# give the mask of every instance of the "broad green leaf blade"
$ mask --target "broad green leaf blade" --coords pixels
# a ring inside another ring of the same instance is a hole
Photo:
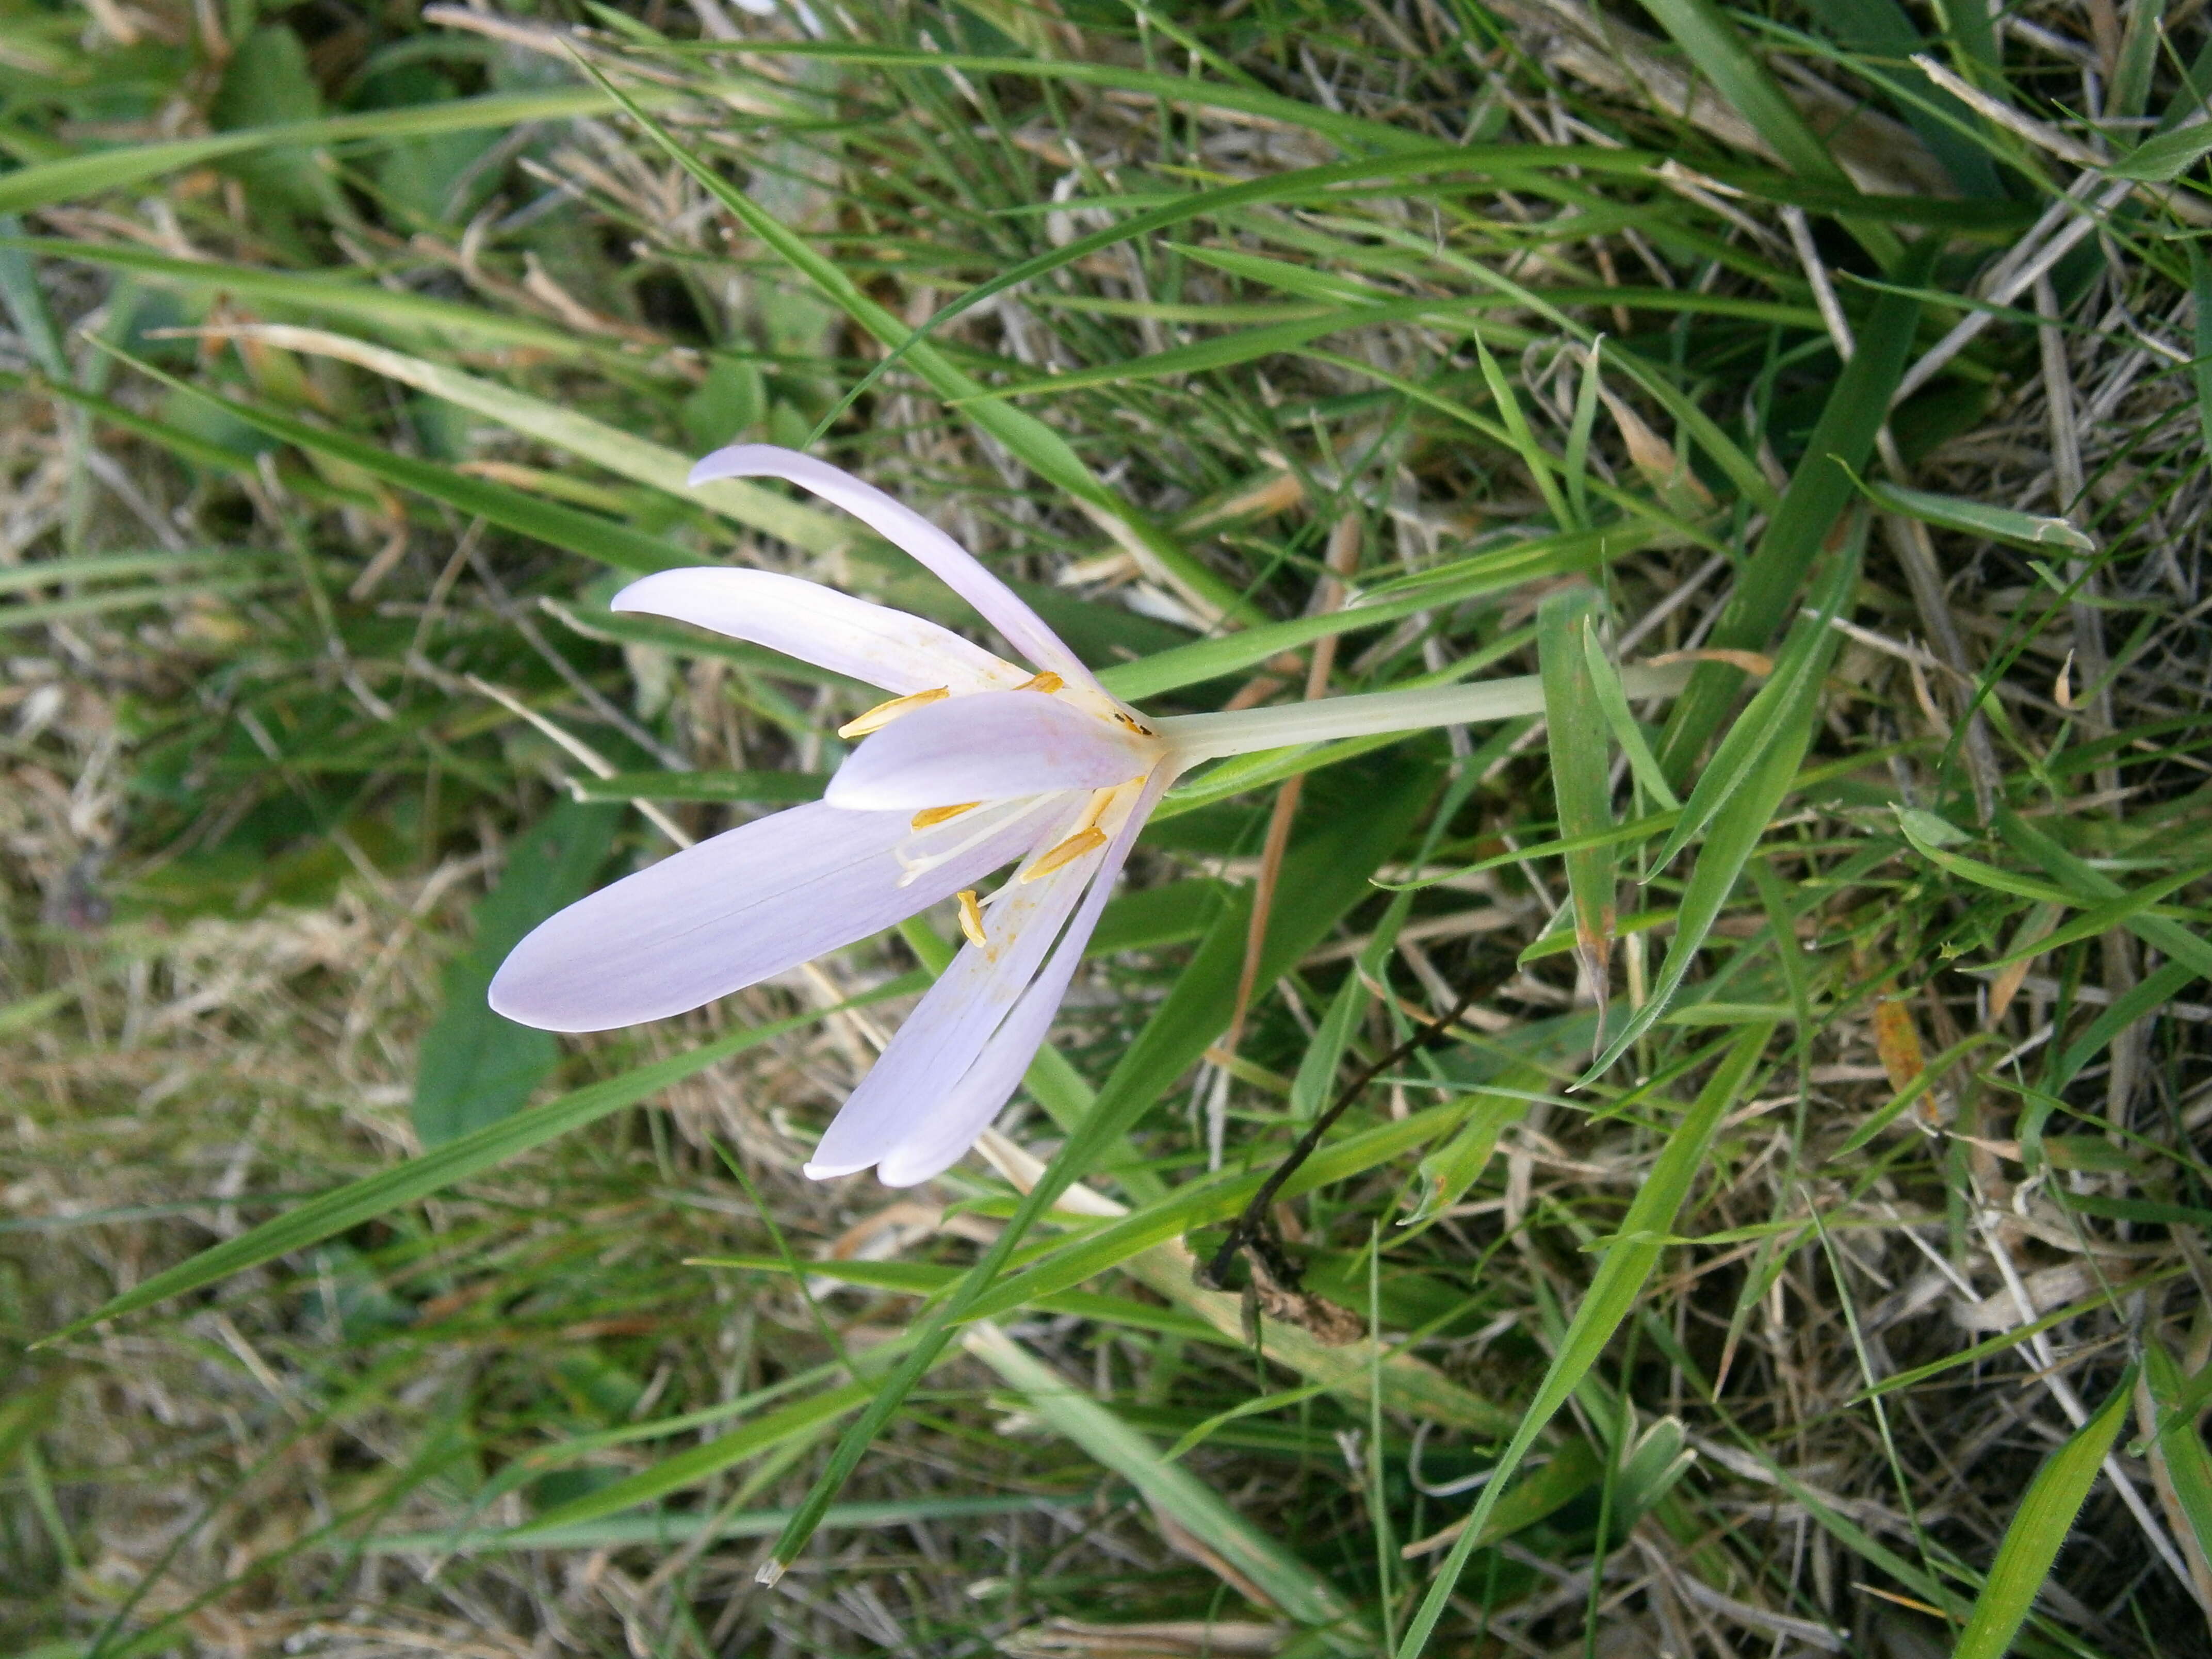
[[[722,1060],[791,1031],[802,1030],[840,1011],[915,992],[923,981],[917,975],[900,977],[837,1006],[736,1031],[678,1056],[650,1064],[464,1135],[436,1150],[334,1190],[155,1275],[40,1341],[41,1347],[64,1341],[100,1323],[204,1287],[319,1242],[463,1180],[635,1103]]]
[[[2131,1364],[2104,1406],[2044,1463],[2020,1501],[1982,1590],[1952,1651],[1953,1659],[2002,1659],[2028,1614],[2126,1419],[2136,1374]]]
[[[1308,1628],[1326,1629],[1354,1622],[1357,1614],[1322,1576],[1249,1523],[1200,1479],[1162,1455],[1148,1439],[1037,1360],[995,1324],[984,1322],[970,1326],[962,1337],[964,1347],[1020,1392],[1038,1416],[1097,1462],[1133,1484],[1152,1505],[1224,1561],[1285,1614]]]
[[[1522,1422],[1497,1463],[1462,1534],[1443,1563],[1397,1650],[1396,1659],[1419,1659],[1436,1628],[1486,1522],[1534,1442],[1588,1375],[1611,1339],[1633,1312],[1637,1298],[1658,1261],[1722,1118],[1749,1087],[1773,1027],[1748,1026],[1729,1044],[1681,1123],[1674,1130],[1624,1218],[1618,1243],[1607,1247]]]
[[[1863,57],[1889,60],[1881,65],[1882,81],[1894,88],[1891,100],[1967,196],[1978,198],[2001,199],[2003,190],[1990,155],[1968,136],[1978,129],[1976,117],[1960,101],[1907,63],[1912,55],[1926,49],[1925,40],[1898,0],[1808,0],[1808,11],[1844,45]]]
[[[475,938],[469,950],[448,965],[443,981],[445,1006],[421,1043],[411,1117],[424,1147],[437,1147],[519,1111],[557,1064],[560,1046],[554,1034],[516,1024],[492,1012],[486,999],[490,981],[507,954],[537,925],[588,890],[605,859],[622,813],[619,806],[567,802],[556,806],[538,825],[510,844],[500,881],[475,908]]]
[[[2199,121],[2154,135],[2106,169],[2114,178],[2162,184],[2178,178],[2212,149],[2212,121]]]

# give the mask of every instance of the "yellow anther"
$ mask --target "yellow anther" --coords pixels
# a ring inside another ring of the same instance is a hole
[[[1019,879],[1024,882],[1037,879],[1107,844],[1109,837],[1095,826],[1087,826],[1052,848],[1022,872]]]
[[[917,831],[925,830],[969,811],[981,803],[970,802],[963,804],[927,808],[915,813],[910,822],[911,830]]]
[[[1030,678],[1013,689],[1018,691],[1036,691],[1049,694],[1055,693],[1064,688],[1065,682],[1060,675],[1048,670],[1034,674]]]
[[[1147,738],[1154,738],[1158,733],[1123,711],[1116,710],[1113,715],[1114,720],[1126,728]]]
[[[849,739],[866,736],[907,714],[950,696],[949,688],[940,687],[896,698],[877,705],[837,729],[839,738]]]
[[[963,890],[957,894],[959,921],[963,933],[969,942],[980,949],[987,949],[988,945],[977,894],[974,890]]]

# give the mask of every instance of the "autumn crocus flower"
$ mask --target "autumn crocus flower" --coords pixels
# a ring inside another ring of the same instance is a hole
[[[1147,721],[1109,696],[1072,651],[994,574],[921,515],[839,469],[780,447],[738,445],[702,460],[690,482],[755,476],[786,477],[844,507],[917,559],[971,605],[1028,662],[1018,666],[934,623],[789,576],[726,568],[667,570],[629,585],[612,606],[698,624],[878,686],[891,696],[840,730],[863,740],[831,781],[823,799],[738,826],[574,903],[535,930],[508,956],[489,989],[492,1007],[520,1023],[564,1032],[610,1029],[685,1012],[877,933],[948,898],[957,898],[965,944],[830,1126],[805,1172],[825,1178],[873,1167],[888,1185],[918,1183],[955,1163],[1004,1106],[1042,1042],[1139,830],[1177,769],[1175,752]],[[1009,863],[1014,873],[987,899],[979,884]]]
[[[947,899],[957,899],[964,945],[831,1122],[805,1172],[823,1179],[873,1168],[891,1186],[926,1181],[957,1160],[1007,1102],[1043,1039],[1139,830],[1176,775],[1200,761],[1254,751],[1542,712],[1536,677],[1334,698],[1279,708],[1153,719],[1120,703],[1030,608],[967,551],[921,515],[840,469],[781,447],[744,445],[718,450],[693,469],[691,483],[764,475],[793,481],[851,513],[928,568],[995,628],[1026,664],[1011,662],[934,623],[788,575],[721,567],[663,571],[623,588],[612,607],[692,623],[879,687],[891,696],[840,729],[861,742],[830,782],[823,799],[744,824],[610,885],[544,922],[511,952],[489,988],[492,1007],[520,1023],[562,1032],[606,1030],[686,1012],[879,932]],[[1630,696],[1678,690],[1686,669],[1629,669],[1620,678]],[[1013,873],[986,898],[981,884],[1010,864]]]

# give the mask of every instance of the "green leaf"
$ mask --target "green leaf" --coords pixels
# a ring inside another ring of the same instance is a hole
[[[622,813],[618,807],[566,802],[556,806],[538,824],[510,845],[500,881],[475,907],[475,938],[470,949],[449,964],[444,976],[444,1007],[421,1044],[411,1116],[424,1147],[437,1147],[519,1111],[556,1065],[560,1049],[554,1034],[516,1024],[492,1012],[486,999],[491,979],[507,954],[537,925],[588,890],[605,859]]]
[[[123,145],[26,166],[0,175],[0,213],[19,212],[138,185],[161,175],[261,151],[482,130],[508,130],[531,123],[605,113],[610,100],[595,88],[518,94],[501,94],[222,133],[206,137]],[[648,96],[665,100],[670,94],[657,88]]]
[[[2212,120],[2202,120],[2154,135],[2105,170],[2113,178],[2160,183],[2173,180],[2212,150]]]
[[[1911,286],[1925,280],[1935,251],[1933,239],[1923,239],[1897,276],[1898,288],[1885,290],[1859,336],[1858,349],[1836,383],[1784,495],[1740,575],[1736,590],[1708,641],[1713,647],[1762,651],[1788,615],[1855,489],[1852,474],[1864,469],[1911,348],[1921,307]],[[1674,710],[1658,751],[1670,779],[1680,787],[1725,714],[1743,678],[1742,670],[1718,664],[1702,664]]]
[[[255,328],[254,337],[293,351],[337,357],[499,422],[515,432],[560,448],[587,462],[816,553],[827,552],[855,538],[853,526],[830,513],[795,502],[764,487],[740,480],[720,480],[694,487],[686,482],[693,462],[688,456],[568,408],[431,362],[325,331],[270,325]]]
[[[1676,811],[1680,805],[1629,705],[1618,669],[1607,655],[1594,629],[1585,629],[1583,637],[1586,665],[1601,711],[1614,740],[1622,747],[1638,785],[1663,810]]]
[[[2105,1405],[2045,1462],[2020,1500],[1984,1586],[1952,1650],[1952,1659],[2002,1659],[2027,1618],[2124,1422],[2136,1374],[2131,1364]]]
[[[1814,131],[1778,81],[1714,0],[1643,0],[1644,6],[1684,51],[1698,70],[1753,127],[1789,172],[1841,191],[1856,192],[1856,185],[1833,155],[1830,144]],[[1886,226],[1846,216],[1842,220],[1885,270],[1895,264],[1903,254],[1903,246]]]
[[[1891,101],[1942,163],[1962,192],[1974,198],[2002,199],[2002,187],[1991,157],[1970,136],[1978,131],[1978,118],[1961,101],[1936,85],[1907,60],[1927,47],[1924,37],[1897,0],[1808,0],[1808,10],[1842,43],[1863,58],[1885,59],[1877,76],[1862,64],[1861,71],[1892,88]]]
[[[1412,1210],[1401,1224],[1411,1228],[1426,1224],[1458,1203],[1486,1169],[1505,1128],[1523,1121],[1534,1103],[1533,1097],[1553,1079],[1538,1066],[1523,1065],[1508,1068],[1489,1085],[1474,1089],[1466,1120],[1443,1145],[1425,1154],[1417,1165]]]
[[[588,340],[532,319],[382,286],[342,272],[295,272],[252,266],[174,258],[139,246],[9,235],[0,237],[0,246],[128,272],[161,288],[234,295],[240,299],[412,336],[432,335],[457,345],[520,346],[563,357],[580,356],[592,349]]]
[[[1614,826],[1611,805],[1609,727],[1587,656],[1599,610],[1599,595],[1592,587],[1578,586],[1548,594],[1538,607],[1538,642],[1553,792],[1562,840],[1595,839],[1564,857],[1575,919],[1576,957],[1597,998],[1601,1030],[1615,916],[1615,848],[1601,838]]]
[[[1835,561],[1808,611],[1793,624],[1769,678],[1723,737],[1710,762],[1702,769],[1680,817],[1652,864],[1652,873],[1662,869],[1723,810],[1735,804],[1746,781],[1776,745],[1785,745],[1814,718],[1825,675],[1836,653],[1840,638],[1830,623],[1847,607],[1856,582],[1858,562],[1856,545]]]
[[[1396,1659],[1419,1659],[1452,1596],[1467,1561],[1516,1469],[1552,1419],[1583,1381],[1618,1329],[1628,1319],[1665,1246],[1656,1242],[1623,1242],[1607,1248],[1532,1401],[1397,1650]],[[1735,1037],[1680,1124],[1670,1133],[1648,1177],[1638,1188],[1619,1231],[1626,1238],[1656,1240],[1668,1237],[1723,1117],[1747,1089],[1773,1028],[1757,1025]]]
[[[2155,1443],[2178,1504],[2189,1524],[2197,1559],[2212,1559],[2212,1456],[2195,1421],[2196,1413],[2179,1409],[2186,1385],[2179,1364],[2161,1340],[2154,1336],[2145,1339],[2142,1349],[2145,1376],[2160,1421]]]
[[[2208,446],[2212,446],[2212,262],[2208,262],[2197,240],[2191,239],[2185,243],[2190,264],[2193,319],[2194,354],[2188,367],[2196,395],[2200,422]]]
[[[1923,490],[1907,489],[1879,479],[1862,481],[1860,488],[1880,507],[1943,528],[2023,546],[2056,546],[2075,551],[2094,552],[2096,541],[2065,520]]]

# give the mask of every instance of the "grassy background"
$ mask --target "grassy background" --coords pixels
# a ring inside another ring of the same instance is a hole
[[[2186,2],[1978,7],[1433,0],[601,7],[13,2],[0,9],[0,1639],[12,1653],[1206,1655],[2198,1654],[2212,1650],[2207,994],[2212,884],[2204,532],[2203,18]],[[817,448],[930,511],[1150,708],[1206,709],[1331,694],[1496,672],[1543,673],[1545,719],[1253,759],[1188,782],[1151,830],[1025,1095],[981,1155],[915,1193],[799,1177],[808,1146],[955,936],[940,915],[673,1022],[556,1044],[482,1012],[489,969],[538,916],[669,845],[817,793],[865,691],[761,653],[606,612],[625,573],[711,560],[796,572],[965,625],[951,597],[834,514],[765,487],[681,488],[689,457],[738,435]],[[1475,984],[1496,988],[1358,1098],[1274,1216],[1310,1293],[1197,1287],[1190,1268],[1336,1090]],[[1610,664],[1705,651],[1674,704],[1620,704]],[[1220,1048],[1267,877],[1257,990],[1231,1055]]]

